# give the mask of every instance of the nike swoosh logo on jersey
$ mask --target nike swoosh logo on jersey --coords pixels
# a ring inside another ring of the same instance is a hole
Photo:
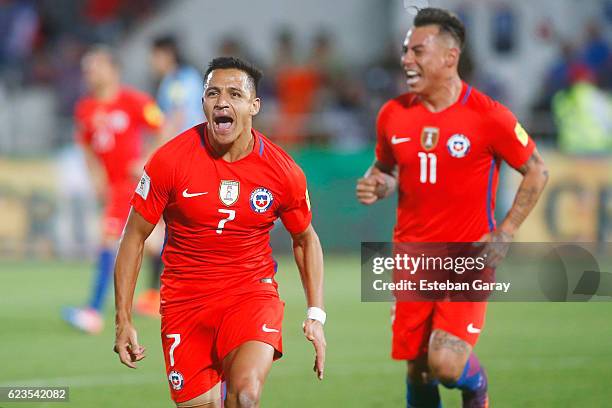
[[[470,323],[467,327],[467,329],[468,333],[475,334],[477,334],[481,332],[481,329],[473,326],[473,323]]]
[[[195,197],[207,194],[209,192],[192,193],[188,193],[188,189],[185,189],[182,194],[184,196],[182,197],[188,198]]]
[[[266,324],[264,324],[262,325],[262,329],[264,332],[271,333],[278,333],[279,331],[278,329],[268,328]]]
[[[391,143],[394,145],[410,141],[411,139],[410,137],[400,138],[399,138],[395,135],[393,135],[391,139]]]

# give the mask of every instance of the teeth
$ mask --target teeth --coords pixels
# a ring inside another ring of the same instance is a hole
[[[406,72],[407,76],[415,76],[419,75],[418,72],[417,72],[413,70],[407,70]]]
[[[419,76],[412,76],[407,78],[407,84],[411,85],[417,83],[419,80]]]

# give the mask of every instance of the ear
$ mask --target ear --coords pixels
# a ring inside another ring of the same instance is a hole
[[[447,67],[452,67],[458,65],[460,53],[459,49],[456,47],[451,47],[453,48],[449,48],[446,57]]]
[[[257,115],[260,109],[261,103],[261,101],[259,97],[255,97],[252,102],[249,110],[249,113],[253,116]]]

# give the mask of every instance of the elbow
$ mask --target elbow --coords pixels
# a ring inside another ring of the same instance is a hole
[[[549,171],[547,167],[543,162],[539,167],[538,172],[540,176],[542,187],[543,189],[547,183],[549,179]]]
[[[293,246],[294,248],[299,247],[305,247],[315,242],[318,242],[318,237],[312,225],[309,225],[302,233],[292,234]]]
[[[541,162],[536,165],[531,167],[525,174],[525,178],[531,179],[535,185],[540,186],[540,190],[543,190],[548,181],[549,177],[549,170],[543,162]]]

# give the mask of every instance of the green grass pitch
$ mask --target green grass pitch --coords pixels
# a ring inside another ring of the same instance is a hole
[[[159,320],[135,318],[140,340],[148,349],[148,356],[135,371],[122,366],[111,350],[114,338],[110,297],[108,303],[107,326],[101,335],[93,337],[74,332],[60,320],[61,306],[78,304],[85,299],[91,277],[91,266],[85,263],[31,262],[3,262],[0,267],[0,385],[70,386],[70,403],[16,403],[0,402],[0,407],[172,407],[164,371],[159,336]],[[265,387],[261,407],[404,407],[404,363],[390,360],[390,324],[388,303],[360,303],[360,263],[358,256],[327,256],[326,261],[326,294],[328,355],[324,382],[317,381],[312,370],[314,349],[301,335],[301,324],[305,310],[304,298],[296,269],[290,257],[280,257],[277,277],[282,298],[287,302],[283,329],[285,356],[274,365]],[[492,407],[605,407],[611,404],[612,342],[611,304],[607,303],[570,304],[518,303],[490,303],[485,329],[476,350],[489,373]],[[442,390],[445,407],[460,407],[459,392]]]

